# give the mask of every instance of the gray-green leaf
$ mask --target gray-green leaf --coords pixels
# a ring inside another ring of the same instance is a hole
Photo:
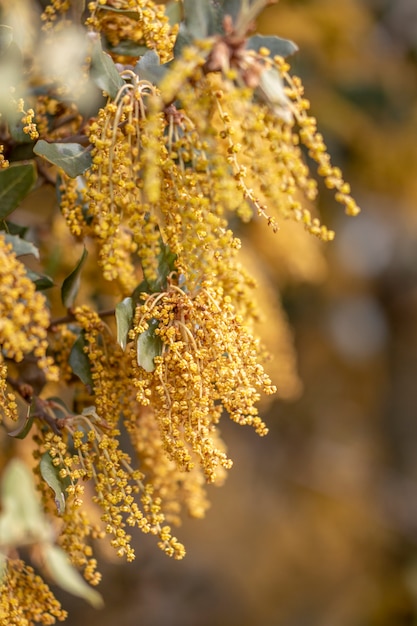
[[[165,13],[168,18],[171,25],[175,25],[181,21],[182,15],[181,3],[175,0],[170,0],[165,6]]]
[[[74,374],[79,377],[84,384],[92,387],[93,385],[90,362],[84,350],[86,344],[84,335],[82,332],[74,343],[69,356],[69,364]]]
[[[127,297],[115,306],[115,313],[117,328],[117,341],[123,350],[126,349],[128,333],[132,325],[134,310],[133,302],[131,297]]]
[[[13,250],[17,257],[27,255],[34,255],[39,260],[39,251],[37,247],[32,243],[21,238],[17,235],[5,234],[5,238],[6,242],[11,243],[13,248]]]
[[[137,73],[141,79],[147,80],[156,85],[158,85],[160,81],[166,74],[168,70],[166,66],[160,64],[160,60],[158,54],[152,50],[148,50],[137,63],[135,67],[135,73]]]
[[[31,408],[29,405],[28,409],[27,414],[22,422],[17,425],[17,427],[12,430],[7,432],[8,436],[19,439],[23,439],[27,436],[31,429],[34,421],[34,417],[31,413]]]
[[[111,98],[115,98],[119,90],[124,84],[124,82],[110,56],[102,50],[101,43],[98,37],[93,45],[91,59],[91,75],[93,80],[98,87],[108,94]]]
[[[37,155],[42,157],[51,163],[59,167],[70,177],[75,178],[86,171],[91,165],[92,161],[90,147],[84,147],[77,143],[49,143],[43,140],[39,140],[35,145],[33,150]]]
[[[153,280],[148,280],[146,281],[151,292],[156,292],[160,291],[166,287],[168,277],[175,268],[176,255],[171,252],[170,248],[161,241],[160,244],[160,251],[158,255],[158,267],[157,278]]]
[[[6,169],[0,171],[0,219],[7,217],[20,203],[26,196],[32,187],[36,179],[36,171],[33,163],[28,163],[11,165]]]
[[[192,39],[203,39],[216,33],[216,17],[213,5],[212,0],[183,0],[184,16],[184,20],[187,30],[192,37]]]
[[[20,459],[13,459],[7,466],[3,475],[1,487],[0,542],[0,546],[16,547],[29,544],[33,542],[48,541],[52,540],[53,533],[41,509],[39,495],[36,491],[32,473]]]
[[[298,51],[298,46],[293,41],[278,37],[279,36],[270,36],[254,35],[248,39],[246,46],[247,49],[258,51],[263,47],[269,49],[271,57],[277,56],[286,57],[291,55]]]
[[[102,596],[85,582],[81,575],[70,562],[66,553],[58,546],[51,544],[44,545],[43,554],[46,568],[53,581],[60,587],[73,595],[80,597],[87,601],[95,608],[101,608],[103,604]]]
[[[37,291],[42,291],[46,289],[50,288],[54,286],[54,281],[50,277],[46,275],[40,274],[32,270],[27,270],[27,274],[30,279],[35,285]]]
[[[53,465],[51,455],[46,451],[41,458],[39,467],[41,475],[46,482],[53,491],[55,495],[55,501],[59,515],[62,515],[65,510],[65,504],[66,488],[70,485],[70,481],[69,477],[63,478],[60,477],[59,473],[62,467]]]
[[[162,342],[159,336],[155,335],[155,330],[158,325],[158,321],[153,319],[149,323],[148,328],[137,337],[137,362],[145,371],[150,372],[154,371],[155,367],[154,358],[156,356],[160,356],[162,352]]]
[[[63,282],[61,290],[61,296],[62,302],[66,308],[71,308],[73,305],[80,286],[80,277],[82,268],[86,260],[88,253],[84,246],[83,252],[80,258],[72,272],[67,276]]]
[[[145,54],[148,49],[146,46],[138,44],[136,42],[129,40],[121,40],[117,45],[109,47],[109,51],[116,54],[134,57],[139,57]]]

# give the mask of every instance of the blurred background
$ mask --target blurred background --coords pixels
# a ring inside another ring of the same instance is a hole
[[[293,334],[303,392],[295,382],[289,394],[282,382],[281,398],[262,410],[271,432],[266,439],[224,420],[222,431],[235,464],[224,487],[210,490],[212,506],[204,521],[185,521],[177,535],[187,546],[187,559],[178,563],[166,558],[145,535],[137,537],[137,560],[129,566],[103,559],[101,588],[107,607],[99,613],[70,597],[60,595],[70,612],[68,625],[179,626],[404,626],[417,623],[417,0],[283,0],[264,11],[258,30],[295,40],[301,50],[292,60],[293,73],[300,75],[334,162],[341,167],[363,212],[357,218],[347,218],[325,190],[319,201],[325,223],[337,231],[335,242],[323,245],[293,238],[286,226],[274,237],[263,223],[241,233],[261,254],[269,285],[280,297]],[[265,344],[275,327],[270,315],[263,332]],[[286,369],[278,358],[273,367]],[[278,248],[288,250],[281,260]]]

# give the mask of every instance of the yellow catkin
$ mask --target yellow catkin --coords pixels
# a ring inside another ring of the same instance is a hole
[[[4,356],[17,362],[22,361],[25,355],[32,354],[38,359],[38,366],[43,369],[48,379],[56,381],[57,371],[50,356],[45,355],[48,347],[47,336],[47,331],[50,321],[50,317],[46,299],[41,293],[37,292],[34,284],[27,275],[25,267],[19,260],[13,250],[11,243],[7,243],[5,238],[0,232],[0,343]]]
[[[0,626],[31,626],[35,623],[40,623],[46,626],[55,624],[57,620],[63,622],[67,617],[67,613],[61,607],[60,603],[54,596],[47,584],[36,574],[32,568],[19,559],[9,559],[6,564],[5,571],[0,587]]]

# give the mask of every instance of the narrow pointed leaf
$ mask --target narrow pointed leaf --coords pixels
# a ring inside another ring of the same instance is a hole
[[[157,278],[153,280],[146,280],[150,291],[155,292],[160,291],[166,287],[168,277],[175,269],[175,265],[176,255],[171,252],[170,248],[161,241],[161,248],[158,257],[158,271]]]
[[[88,255],[86,248],[84,248],[81,257],[72,272],[67,276],[63,282],[61,290],[61,296],[62,302],[66,308],[71,308],[73,305],[79,289],[81,272],[83,266],[85,262]]]
[[[37,155],[42,157],[51,163],[59,167],[69,176],[74,178],[83,173],[90,167],[92,162],[91,157],[91,152],[89,147],[84,147],[77,143],[49,143],[43,140],[39,140],[35,145],[33,150]]]
[[[24,420],[13,430],[6,433],[11,437],[19,439],[24,439],[30,431],[34,422],[34,418],[31,414],[31,406],[28,406],[27,414]]]
[[[159,336],[155,335],[155,330],[158,325],[158,320],[151,320],[147,329],[137,337],[137,362],[145,371],[150,372],[154,371],[155,367],[154,358],[156,356],[160,356],[162,352],[162,342]]]
[[[117,328],[117,341],[123,350],[125,350],[127,345],[128,333],[131,327],[134,313],[134,308],[132,298],[127,297],[115,306],[115,313]]]
[[[42,291],[46,289],[50,288],[54,286],[54,282],[49,276],[45,275],[38,274],[38,273],[31,270],[27,270],[27,275],[32,281],[35,285],[37,291]]]
[[[96,608],[101,608],[103,605],[103,600],[101,594],[87,584],[80,574],[70,562],[66,553],[58,546],[52,544],[48,544],[44,547],[43,554],[48,573],[54,582],[60,587],[71,594],[82,598]]]
[[[70,484],[70,480],[67,476],[65,479],[60,477],[59,473],[63,466],[57,466],[53,465],[51,455],[47,452],[42,455],[39,467],[41,475],[45,481],[53,491],[55,495],[55,502],[59,514],[61,515],[65,512],[66,489]]]
[[[0,171],[0,219],[7,217],[11,212],[15,210],[20,203],[26,196],[32,187],[36,179],[36,172],[33,162],[24,164],[12,165],[6,169]]]
[[[84,350],[86,344],[84,336],[82,332],[75,342],[70,352],[69,361],[70,366],[74,374],[86,385],[92,387],[93,385],[90,363],[88,358]]]
[[[111,98],[115,98],[119,90],[124,84],[124,82],[110,56],[102,50],[101,44],[99,39],[97,39],[93,46],[91,58],[91,75],[93,80],[98,87],[108,94]]]
[[[23,239],[16,235],[5,234],[5,238],[6,242],[11,243],[16,256],[33,255],[39,260],[39,251],[37,247],[32,243]]]

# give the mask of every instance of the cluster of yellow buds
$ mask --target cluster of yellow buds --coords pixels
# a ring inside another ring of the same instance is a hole
[[[160,548],[168,555],[181,560],[186,550],[172,533],[170,524],[180,524],[183,506],[193,517],[202,517],[209,506],[206,490],[208,483],[221,484],[232,464],[218,426],[225,413],[237,424],[252,426],[261,437],[269,432],[257,409],[262,395],[271,396],[277,390],[265,370],[266,351],[255,334],[263,298],[256,295],[256,281],[245,266],[245,246],[235,233],[237,223],[264,217],[274,232],[288,219],[326,242],[335,236],[310,209],[318,190],[303,155],[306,151],[326,184],[350,216],[359,211],[339,168],[333,166],[299,79],[291,76],[286,58],[296,46],[286,41],[249,35],[255,15],[268,0],[250,3],[203,0],[181,3],[184,14],[149,0],[95,0],[88,3],[52,0],[43,13],[44,28],[52,35],[69,23],[85,44],[81,66],[81,90],[64,88],[55,76],[39,90],[40,77],[33,79],[33,108],[26,109],[22,98],[17,101],[19,133],[27,153],[36,154],[40,181],[56,184],[61,212],[59,223],[86,249],[70,276],[55,271],[66,313],[51,322],[47,299],[40,290],[54,287],[54,281],[27,270],[14,251],[9,229],[22,233],[7,217],[15,207],[0,212],[0,415],[18,418],[17,392],[29,406],[22,438],[33,424],[37,480],[46,512],[57,517],[58,543],[91,586],[100,582],[90,541],[107,535],[118,556],[134,560],[130,528],[155,535]],[[6,568],[0,609],[11,623],[53,622],[66,616],[32,571],[15,558]],[[21,164],[22,181],[18,180],[4,155],[12,159],[15,139],[0,146],[0,174],[9,175],[20,194],[15,206],[33,188],[36,168]],[[24,359],[32,359],[46,382],[58,383],[52,397],[42,398],[36,389],[25,390],[25,377],[12,379],[9,366],[16,372]],[[289,383],[288,396],[300,389],[284,314],[278,305],[276,324],[285,330],[276,336],[289,365],[282,368]],[[94,285],[78,292],[87,248]],[[127,432],[134,454],[128,455],[120,444]],[[19,579],[33,607],[16,589]],[[90,90],[94,97],[84,103],[79,93]],[[95,311],[101,302],[110,302],[110,310]],[[76,296],[84,299],[83,306],[75,306]],[[43,156],[55,169],[40,163]]]
[[[207,480],[215,481],[217,467],[230,468],[232,463],[224,451],[216,445],[213,436],[224,408],[233,420],[242,425],[252,425],[261,436],[268,432],[254,404],[259,400],[259,390],[267,394],[274,393],[275,389],[259,362],[259,345],[244,326],[243,319],[237,316],[229,296],[224,296],[221,288],[205,283],[192,295],[171,282],[167,291],[150,295],[137,310],[131,337],[135,342],[132,353],[138,402],[153,407],[165,450],[178,467],[187,471],[197,463],[203,468]],[[161,343],[161,354],[154,357],[154,366],[144,367],[141,358],[141,337],[150,329],[150,324],[155,325],[154,334]]]

